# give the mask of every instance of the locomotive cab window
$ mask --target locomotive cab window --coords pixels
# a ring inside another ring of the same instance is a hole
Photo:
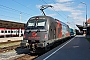
[[[38,20],[32,20],[28,21],[27,27],[31,29],[45,29],[46,24],[46,20],[40,20],[42,19]]]

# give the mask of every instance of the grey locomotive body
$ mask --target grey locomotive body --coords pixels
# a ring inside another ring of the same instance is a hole
[[[28,46],[29,49],[33,51],[35,51],[39,48],[45,48],[43,49],[48,50],[50,46],[51,46],[57,41],[63,38],[68,37],[70,36],[69,31],[69,27],[65,24],[61,22],[60,21],[48,16],[36,16],[31,18],[30,18],[27,23],[25,27],[25,30],[23,39],[21,43],[21,46],[24,47]],[[63,27],[62,26],[64,26],[64,30]]]

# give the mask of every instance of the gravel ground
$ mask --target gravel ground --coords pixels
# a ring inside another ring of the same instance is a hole
[[[38,56],[33,56],[26,54],[26,55],[18,58],[15,60],[33,60]]]
[[[10,52],[0,53],[0,60],[10,60],[11,58],[12,60],[16,59],[17,58],[26,54],[17,54],[16,51],[10,51]],[[13,59],[12,59],[13,58]]]
[[[38,56],[32,55],[34,56],[30,55],[30,51],[28,49],[24,49],[17,47],[19,48],[17,48],[14,50],[13,50],[6,52],[0,53],[0,60],[32,60]]]

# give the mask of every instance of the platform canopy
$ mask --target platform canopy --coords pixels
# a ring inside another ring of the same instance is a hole
[[[0,28],[24,28],[25,23],[14,22],[12,21],[0,20]]]
[[[84,27],[80,25],[75,25],[80,29],[78,30],[83,31],[83,29]]]

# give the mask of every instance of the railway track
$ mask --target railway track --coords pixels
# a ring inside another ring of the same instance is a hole
[[[2,48],[0,48],[0,59],[3,60],[33,60],[42,55],[43,54],[45,53],[43,53],[38,55],[39,54],[31,54],[29,50],[30,49],[25,48],[27,49],[20,48],[19,45],[15,45],[13,46]],[[60,42],[56,45],[54,45],[54,46],[51,50],[61,44],[61,42]],[[63,43],[66,41],[67,41],[66,39]],[[69,39],[68,38],[68,40],[69,40]]]
[[[18,41],[14,41],[4,42],[0,43],[0,53],[6,52],[12,50],[13,50],[20,46],[20,41],[16,40]]]
[[[19,45],[15,45],[15,46],[6,47],[0,48],[0,53],[7,52],[13,50],[15,50],[18,46],[19,48]]]
[[[33,60],[46,53],[46,52],[39,55],[35,54],[36,55],[27,54],[23,56],[16,59],[17,60]],[[62,43],[60,42],[57,43],[59,44],[55,44],[49,51],[55,48],[61,44],[65,42],[70,39],[70,38],[66,40],[65,39]],[[47,52],[48,52],[48,51],[47,50]]]
[[[17,60],[33,60],[39,56],[32,56],[27,54],[23,56],[16,59]]]
[[[25,60],[29,59],[27,60],[32,60],[36,58],[37,57],[39,56],[37,55],[31,55],[30,51],[27,49],[23,49],[19,47],[17,48],[16,49],[5,52],[0,53],[0,60]]]
[[[28,60],[26,59],[32,60],[38,56],[34,55],[32,55],[34,56],[30,55],[30,53],[28,49],[24,49],[20,48],[20,43],[19,45],[20,41],[16,41],[12,42],[11,41],[9,42],[1,43],[0,46],[0,60],[23,60],[21,59]],[[13,44],[12,45],[12,43],[13,43]],[[15,44],[15,45],[14,46],[14,44]],[[3,45],[4,45],[4,46],[3,47]]]

